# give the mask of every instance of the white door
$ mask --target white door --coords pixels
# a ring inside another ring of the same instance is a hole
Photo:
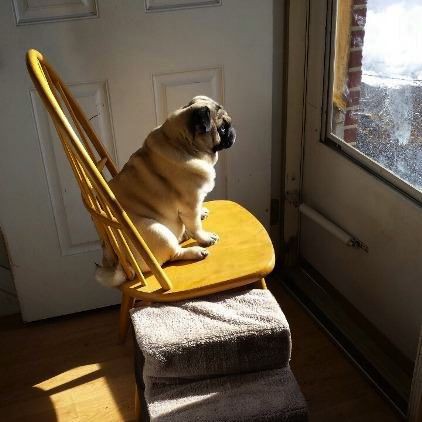
[[[422,8],[419,1],[371,0],[342,0],[337,2],[328,1],[329,9],[310,1],[306,91],[306,104],[301,188],[298,168],[291,165],[285,189],[290,193],[301,189],[301,202],[307,205],[300,219],[300,256],[327,280],[410,359],[414,360],[422,316],[422,130],[420,123],[422,96],[422,62],[420,54],[422,43]],[[290,158],[300,153],[300,142],[290,150]],[[348,234],[355,240],[356,247],[347,246]],[[294,206],[287,204],[290,221],[296,221],[292,217]],[[301,47],[307,47],[305,38]]]
[[[120,167],[141,144],[149,131],[164,120],[168,113],[198,94],[208,95],[223,103],[232,116],[238,131],[238,141],[231,150],[221,154],[216,187],[212,197],[233,199],[247,207],[268,227],[270,188],[272,33],[272,1],[218,0],[129,0],[123,1],[13,0],[0,2],[0,47],[2,52],[0,71],[0,121],[2,132],[0,163],[0,224],[7,241],[16,286],[24,320],[29,321],[119,303],[118,291],[101,288],[93,279],[94,263],[101,259],[95,232],[87,215],[54,131],[33,87],[25,67],[25,51],[34,47],[44,53],[81,103],[103,141]]]

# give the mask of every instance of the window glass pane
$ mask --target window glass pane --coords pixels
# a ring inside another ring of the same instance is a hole
[[[337,0],[337,6],[333,94],[332,133],[343,141],[375,161],[422,192],[422,0]]]

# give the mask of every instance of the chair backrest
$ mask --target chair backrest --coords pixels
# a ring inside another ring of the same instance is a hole
[[[160,284],[163,290],[170,290],[172,286],[171,282],[164,271],[160,266],[152,253],[109,187],[102,173],[105,166],[113,178],[117,173],[117,169],[110,156],[95,133],[81,108],[55,71],[48,63],[41,53],[32,49],[27,52],[26,61],[28,70],[36,88],[54,124],[63,147],[81,191],[82,199],[85,206],[90,213],[101,240],[106,248],[111,248],[116,255],[128,279],[137,278],[142,285],[146,284],[145,278],[136,260],[133,248],[141,255]],[[77,133],[70,123],[66,113],[70,116]]]

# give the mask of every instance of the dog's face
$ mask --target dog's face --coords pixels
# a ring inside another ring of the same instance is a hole
[[[231,118],[221,105],[206,96],[197,96],[189,103],[180,110],[182,114],[186,117],[188,131],[190,140],[194,149],[201,152],[215,153],[221,150],[226,149],[231,147],[235,141],[236,137],[236,133],[231,123]]]

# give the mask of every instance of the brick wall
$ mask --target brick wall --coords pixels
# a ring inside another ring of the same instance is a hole
[[[348,65],[347,90],[347,95],[346,110],[344,124],[344,141],[353,145],[356,143],[357,135],[357,123],[356,112],[359,106],[362,71],[362,51],[365,32],[366,8],[367,0],[353,0],[351,13],[352,15],[351,22],[350,45]]]

